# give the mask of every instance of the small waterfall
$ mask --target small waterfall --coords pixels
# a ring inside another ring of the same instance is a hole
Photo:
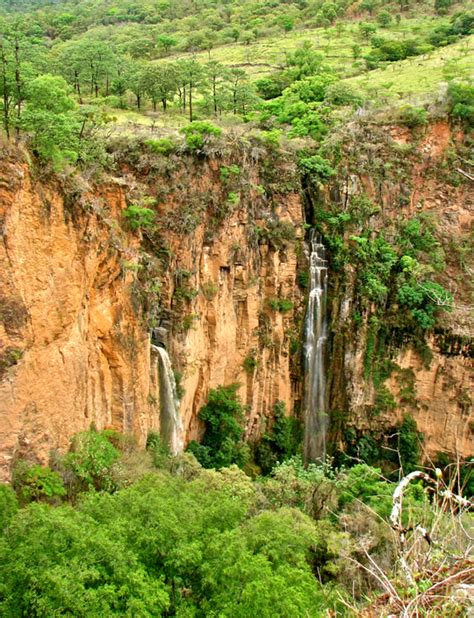
[[[168,352],[162,347],[151,345],[152,350],[156,352],[158,356],[159,382],[160,394],[160,434],[162,439],[169,447],[172,454],[175,455],[183,451],[183,433],[179,409],[180,403],[177,393],[176,382]]]
[[[304,328],[304,369],[305,373],[303,406],[305,430],[304,443],[304,452],[306,461],[324,461],[326,454],[326,435],[328,419],[325,409],[326,387],[326,377],[325,356],[328,325],[327,320],[327,285],[328,271],[325,248],[315,230],[311,230],[309,246],[310,276],[308,305]]]

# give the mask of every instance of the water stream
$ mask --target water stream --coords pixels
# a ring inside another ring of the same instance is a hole
[[[157,353],[160,396],[160,434],[162,441],[169,446],[171,453],[175,455],[183,451],[183,432],[179,409],[180,403],[177,393],[176,382],[171,363],[168,353],[163,347],[152,345],[152,350]]]
[[[326,259],[326,251],[319,235],[312,229],[309,244],[310,275],[308,304],[304,330],[304,368],[305,372],[303,405],[305,432],[304,439],[304,452],[306,461],[323,461],[326,456],[326,436],[328,421],[325,402],[326,398],[326,373],[325,360],[328,325],[327,320],[327,289],[328,267]]]

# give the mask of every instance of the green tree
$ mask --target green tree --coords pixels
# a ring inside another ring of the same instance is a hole
[[[57,69],[73,87],[81,102],[84,94],[84,86],[88,88],[89,94],[98,97],[101,87],[106,97],[108,96],[111,82],[117,76],[118,59],[110,45],[104,41],[88,38],[65,42],[55,50]]]
[[[198,459],[204,467],[222,468],[235,463],[242,465],[246,462],[242,439],[244,431],[242,426],[244,409],[238,398],[237,391],[240,385],[234,384],[226,387],[222,386],[210,391],[207,404],[199,411],[199,417],[205,427],[205,433],[201,443],[191,442],[188,448]]]
[[[129,63],[125,70],[125,79],[129,90],[134,94],[137,108],[140,111],[142,107],[143,100],[147,94],[145,77],[146,65],[144,62],[135,61]]]
[[[161,101],[163,111],[166,112],[168,104],[172,99],[177,89],[176,80],[176,72],[173,65],[161,65],[149,63],[144,67],[141,78],[141,82],[144,91],[150,99],[152,103],[154,111],[156,111],[157,103]]]
[[[159,579],[151,577],[130,550],[113,530],[100,525],[87,515],[67,507],[52,507],[34,504],[23,510],[7,528],[0,563],[0,576],[2,583],[0,591],[0,613],[5,616],[51,616],[56,615],[99,616],[129,615],[160,616],[169,604],[169,595]]]
[[[178,41],[175,37],[165,34],[161,34],[156,37],[156,43],[157,47],[163,51],[165,55],[169,54],[170,50],[178,45]]]
[[[222,109],[224,105],[226,92],[225,84],[225,80],[228,71],[224,65],[216,61],[210,61],[205,65],[206,77],[209,84],[213,111],[216,116]]]
[[[69,94],[69,87],[63,78],[50,75],[41,75],[28,84],[26,91],[26,107],[21,118],[21,128],[30,134],[32,148],[43,161],[52,161],[55,165],[59,166],[66,162],[77,162],[79,147],[79,139],[81,122],[75,102]]]
[[[388,28],[392,22],[392,18],[391,14],[387,11],[381,11],[381,12],[377,14],[377,21],[379,25],[383,28]]]
[[[194,97],[199,86],[201,86],[205,77],[205,74],[203,66],[195,60],[185,60],[180,63],[180,70],[182,82],[185,87],[184,98],[186,100],[186,91],[187,91],[189,118],[190,122],[193,122],[194,116],[194,108],[193,110]]]

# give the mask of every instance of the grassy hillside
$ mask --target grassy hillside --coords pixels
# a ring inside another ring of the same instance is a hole
[[[188,121],[209,120],[223,128],[244,124],[254,130],[284,132],[291,138],[308,138],[319,144],[332,127],[361,107],[370,108],[400,101],[423,105],[439,92],[441,83],[470,79],[473,67],[472,42],[474,19],[470,1],[434,0],[430,3],[405,0],[385,4],[378,0],[349,1],[299,0],[295,2],[236,0],[163,1],[153,5],[142,0],[87,0],[64,2],[3,0],[0,4],[0,31],[3,35],[0,89],[4,133],[8,136],[23,134],[31,149],[45,160],[65,156],[70,162],[96,158],[103,145],[96,137],[119,132],[124,136],[143,133],[145,127],[174,132],[183,128]],[[472,116],[469,89],[462,94],[462,118]],[[213,131],[209,124],[198,127],[199,132]],[[89,137],[94,144],[81,151]]]

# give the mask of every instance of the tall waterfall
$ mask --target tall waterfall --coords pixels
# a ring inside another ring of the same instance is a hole
[[[326,455],[326,435],[328,419],[325,409],[326,389],[326,379],[325,352],[328,326],[327,321],[327,285],[328,271],[325,248],[315,230],[311,230],[309,249],[310,269],[309,296],[304,328],[304,366],[305,372],[303,408],[305,429],[304,444],[304,452],[306,461],[324,460]]]
[[[177,393],[176,382],[168,353],[163,347],[152,345],[152,349],[157,353],[158,359],[160,398],[160,434],[162,439],[169,447],[172,454],[177,454],[183,451],[182,425],[179,410],[180,403]]]

